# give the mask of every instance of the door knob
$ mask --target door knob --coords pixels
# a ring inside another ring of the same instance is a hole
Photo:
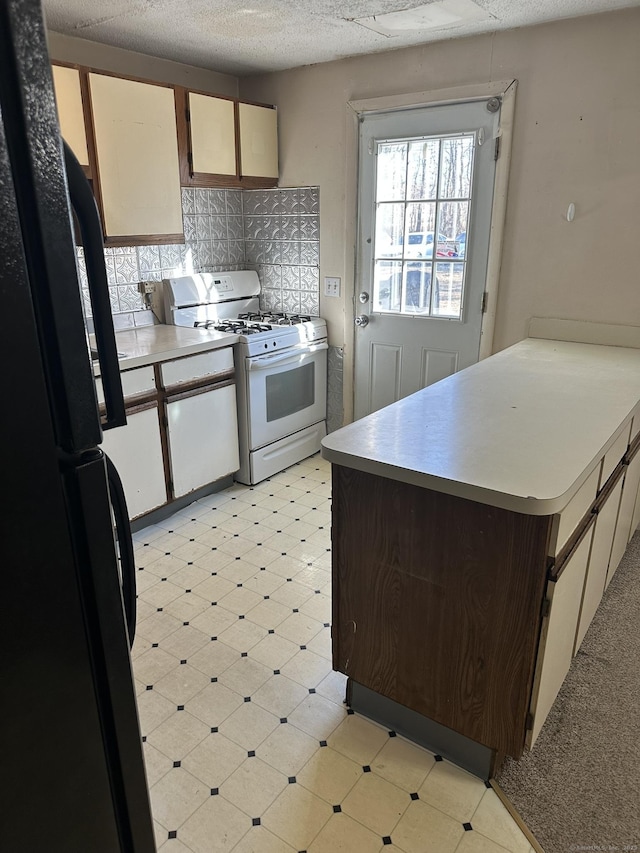
[[[355,325],[358,327],[363,328],[368,325],[369,319],[367,315],[360,315],[355,318]]]

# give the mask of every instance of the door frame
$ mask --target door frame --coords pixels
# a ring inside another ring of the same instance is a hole
[[[346,208],[345,261],[344,268],[349,277],[345,284],[344,313],[344,351],[343,372],[344,424],[353,421],[355,381],[355,335],[357,266],[359,143],[360,118],[369,112],[388,112],[410,108],[451,105],[473,100],[482,100],[498,96],[502,100],[499,137],[500,151],[496,166],[488,256],[486,286],[486,309],[482,319],[479,360],[492,354],[509,176],[517,84],[517,79],[507,81],[497,81],[444,89],[350,101],[346,103],[346,186],[345,201]]]

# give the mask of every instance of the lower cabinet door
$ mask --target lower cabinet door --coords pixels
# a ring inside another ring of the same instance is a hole
[[[228,385],[185,397],[167,403],[168,438],[174,496],[179,497],[237,471],[239,466],[238,438],[235,385]]]
[[[603,596],[617,520],[623,482],[621,478],[618,483],[602,506],[597,516],[591,554],[576,639],[575,651],[577,652],[583,640]]]
[[[127,415],[127,423],[124,427],[104,433],[102,447],[104,451],[112,460],[118,470],[123,483],[129,516],[132,519],[165,504],[167,499],[161,439],[157,404],[153,407]]]
[[[611,554],[605,587],[608,586],[621,560],[633,532],[631,528],[640,482],[640,451],[633,458],[626,471]]]
[[[531,706],[533,725],[526,743],[530,748],[537,738],[567,674],[572,660],[581,601],[593,532],[593,525],[570,557],[557,581],[549,581],[546,596],[550,603],[548,612],[543,621]]]

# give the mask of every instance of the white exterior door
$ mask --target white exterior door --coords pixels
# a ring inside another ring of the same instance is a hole
[[[354,418],[360,418],[478,361],[491,222],[500,109],[497,98],[465,103],[368,114],[361,120],[359,159],[359,209],[354,396]]]

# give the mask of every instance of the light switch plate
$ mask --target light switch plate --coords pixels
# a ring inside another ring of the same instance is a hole
[[[324,279],[324,295],[328,297],[340,297],[341,283],[341,277],[332,277],[326,276]]]

